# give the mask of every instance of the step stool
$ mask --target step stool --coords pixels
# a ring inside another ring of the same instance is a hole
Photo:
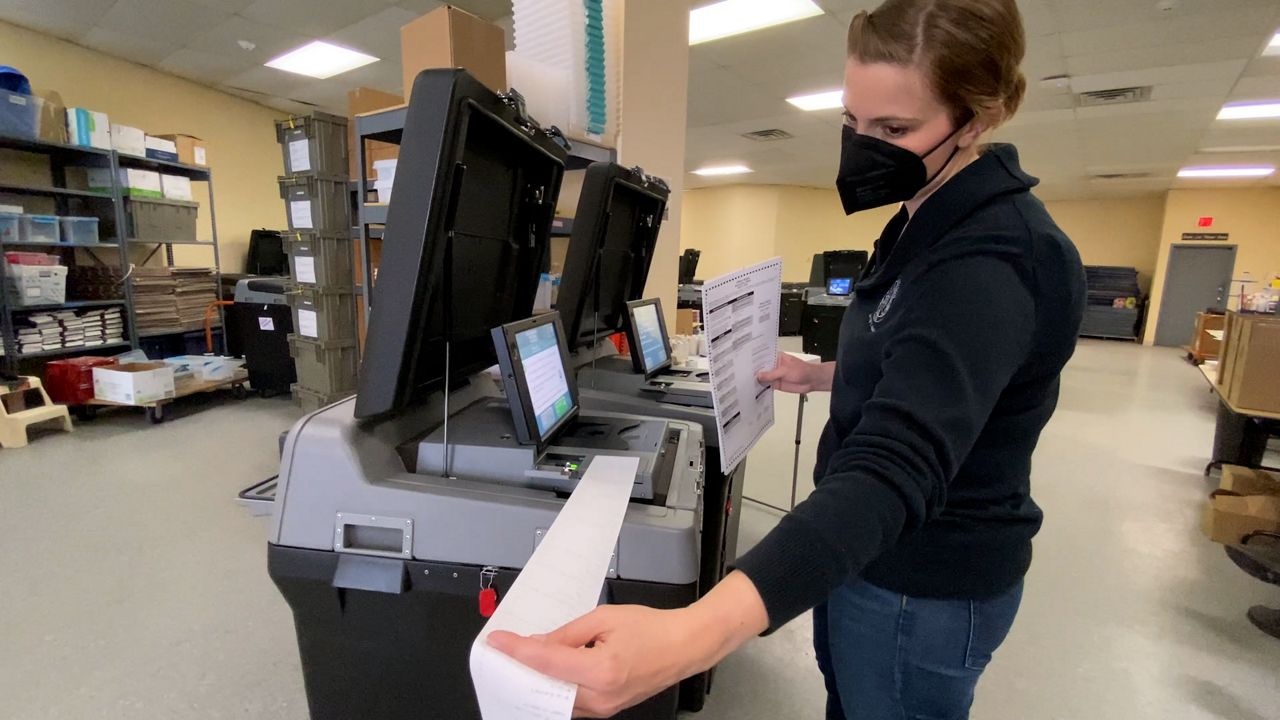
[[[27,431],[30,425],[61,419],[62,430],[69,432],[73,430],[71,419],[66,406],[53,404],[38,378],[29,376],[21,376],[16,387],[0,385],[0,448],[14,448],[25,447],[28,443]],[[30,390],[37,390],[42,401],[42,405],[10,413],[7,409],[8,405],[4,400],[9,396],[23,393]]]

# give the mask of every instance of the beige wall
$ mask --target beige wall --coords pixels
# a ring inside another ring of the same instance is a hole
[[[629,167],[639,165],[648,173],[665,179],[671,188],[667,217],[661,229],[647,283],[646,296],[661,298],[668,326],[675,327],[676,291],[684,194],[683,189],[689,64],[688,33],[688,6],[682,3],[631,0],[624,2],[618,154],[620,163]]]
[[[1198,190],[1174,190],[1168,194],[1155,271],[1150,312],[1143,341],[1150,346],[1154,342],[1170,247],[1180,243],[1181,234],[1188,232],[1216,232],[1230,234],[1228,243],[1238,246],[1233,277],[1240,277],[1246,272],[1250,272],[1259,284],[1249,287],[1247,292],[1256,292],[1274,275],[1280,272],[1280,188],[1256,188],[1250,189]],[[1215,220],[1213,227],[1208,230],[1197,227],[1197,219],[1203,216],[1212,216]],[[1234,293],[1238,295],[1240,285],[1233,284]],[[1229,307],[1235,308],[1238,303],[1232,302]]]
[[[871,250],[882,229],[896,211],[892,206],[845,216],[835,190],[786,186],[733,185],[687,191],[682,247],[702,250],[698,274],[705,279],[779,254],[784,260],[784,280],[801,282],[808,278],[812,255],[837,248]],[[1149,288],[1156,261],[1163,219],[1163,198],[1156,196],[1132,199],[1048,203],[1049,212],[1076,243],[1086,264],[1135,266],[1144,290]]]
[[[1144,292],[1150,291],[1156,263],[1163,223],[1165,202],[1162,194],[1144,197],[1109,200],[1062,201],[1046,203],[1051,216],[1076,245],[1086,265],[1133,266],[1139,271],[1139,283]]]
[[[751,185],[730,185],[687,191],[685,195],[685,218],[681,240],[682,249],[695,248],[702,252],[697,275],[706,279],[776,256],[783,257],[783,280],[800,282],[808,279],[813,255],[829,249],[861,249],[870,251],[881,230],[896,210],[885,208],[846,217],[834,190],[789,186]]]
[[[113,123],[135,126],[153,134],[186,133],[205,139],[214,179],[218,228],[224,271],[242,272],[250,231],[255,228],[284,228],[286,219],[275,178],[283,172],[280,150],[275,140],[274,120],[282,114],[262,106],[179,78],[0,21],[0,61],[25,71],[37,91],[56,91],[66,104],[107,113]],[[212,264],[212,252],[204,248],[174,248],[177,264],[200,266]],[[201,183],[195,187],[197,199],[202,200],[199,235],[203,240],[210,237],[208,206]]]

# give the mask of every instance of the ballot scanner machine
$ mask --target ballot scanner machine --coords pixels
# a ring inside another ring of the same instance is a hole
[[[719,435],[706,371],[686,370],[674,367],[661,301],[643,296],[669,193],[666,183],[638,169],[607,163],[595,163],[586,170],[572,230],[557,307],[564,322],[584,408],[658,417],[699,424],[707,446],[700,590],[704,593],[724,576],[727,566],[735,560],[746,462],[726,471],[720,466]],[[686,709],[700,709],[713,676],[712,672],[687,680],[681,697]],[[629,338],[630,356],[619,354],[610,337],[623,332]]]
[[[268,548],[268,572],[292,610],[312,720],[480,718],[468,668],[469,648],[486,621],[479,599],[483,590],[496,589],[499,604],[585,471],[601,454],[637,457],[640,467],[602,591],[602,601],[670,608],[685,606],[698,597],[704,453],[702,427],[696,423],[587,409],[582,406],[559,317],[553,314],[530,321],[541,255],[545,252],[566,156],[554,131],[545,131],[526,116],[517,94],[496,95],[461,70],[427,70],[417,76],[406,118],[395,189],[357,396],[303,417],[286,438]],[[673,687],[617,717],[673,718],[680,702],[680,688]],[[500,384],[486,370],[499,361]]]

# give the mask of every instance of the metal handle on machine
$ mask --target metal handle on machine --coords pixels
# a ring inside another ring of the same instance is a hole
[[[413,524],[412,519],[340,512],[336,514],[333,546],[335,552],[405,559],[412,558],[413,536]]]

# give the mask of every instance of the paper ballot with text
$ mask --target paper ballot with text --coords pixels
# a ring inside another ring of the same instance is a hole
[[[703,329],[707,342],[713,400],[720,440],[721,466],[727,475],[739,463],[774,421],[774,400],[772,388],[758,383],[756,374],[775,368],[777,359],[782,260],[774,259],[705,282],[703,286]]]
[[[471,674],[483,720],[570,720],[577,689],[576,685],[542,675],[487,645],[487,637],[498,629],[523,635],[546,634],[593,610],[597,605],[630,498],[638,463],[636,458],[596,456],[532,556],[475,641],[470,654]]]

